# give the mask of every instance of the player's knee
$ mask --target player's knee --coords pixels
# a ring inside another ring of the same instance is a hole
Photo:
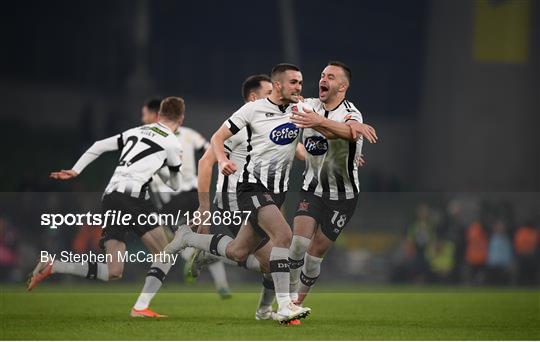
[[[284,229],[282,233],[281,231],[278,235],[275,236],[272,242],[274,246],[279,247],[289,248],[291,244],[292,238],[292,232],[288,229]]]
[[[307,252],[309,255],[320,258],[323,258],[326,253],[327,249],[326,246],[322,246],[314,244],[310,246]]]
[[[122,278],[123,274],[123,268],[116,268],[112,267],[114,268],[109,268],[109,280],[119,280]]]
[[[236,262],[245,262],[247,259],[250,253],[250,250],[246,248],[237,248],[231,251],[230,252],[230,257]]]
[[[290,248],[292,253],[301,255],[305,254],[308,249],[310,245],[311,241],[310,239],[303,236],[297,235],[293,235],[291,242],[291,246]]]

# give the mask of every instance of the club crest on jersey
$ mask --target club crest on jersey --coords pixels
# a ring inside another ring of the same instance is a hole
[[[297,211],[302,211],[307,212],[309,209],[309,202],[308,202],[305,200],[303,200],[303,201],[299,203]]]
[[[273,143],[280,145],[286,145],[292,143],[298,136],[300,130],[292,123],[285,123],[274,128],[271,132],[269,137]]]
[[[323,154],[327,152],[328,148],[328,142],[324,137],[320,136],[310,136],[312,137],[307,137],[304,142],[304,146],[307,152],[313,155],[318,156]]]

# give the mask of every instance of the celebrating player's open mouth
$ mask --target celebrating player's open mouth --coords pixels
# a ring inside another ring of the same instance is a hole
[[[326,98],[328,94],[329,88],[328,86],[324,84],[320,84],[319,91],[319,97],[322,98]]]

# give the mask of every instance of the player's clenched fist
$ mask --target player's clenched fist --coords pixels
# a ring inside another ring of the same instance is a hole
[[[62,170],[58,172],[51,172],[50,174],[50,178],[61,180],[66,180],[74,178],[78,176],[78,174],[76,171],[72,170]]]
[[[220,161],[219,164],[220,171],[223,175],[228,176],[236,172],[237,169],[235,164],[232,161],[228,160],[223,160],[225,161]]]

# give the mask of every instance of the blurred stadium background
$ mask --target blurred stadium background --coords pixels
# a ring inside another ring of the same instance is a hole
[[[142,101],[153,95],[185,97],[187,108],[185,124],[208,137],[241,104],[240,85],[249,74],[269,73],[273,65],[286,61],[300,65],[305,79],[304,96],[317,96],[318,76],[328,60],[339,59],[350,65],[354,73],[348,97],[377,130],[381,142],[364,148],[367,164],[361,171],[362,194],[356,216],[324,262],[320,285],[337,280],[367,285],[373,283],[538,285],[540,269],[540,137],[540,5],[532,0],[307,1],[231,2],[195,1],[21,1],[4,3],[1,22],[3,42],[0,67],[2,171],[0,201],[0,282],[21,282],[41,249],[85,251],[96,248],[96,235],[79,229],[50,230],[39,226],[39,216],[42,212],[99,210],[99,196],[112,172],[116,155],[104,156],[75,181],[61,184],[47,180],[49,171],[69,167],[92,142],[139,124]],[[258,279],[252,274],[228,267],[233,292],[235,283]],[[146,265],[129,265],[124,278],[140,282],[146,271]],[[296,165],[292,188],[299,187],[302,165]],[[296,195],[291,192],[286,206],[290,219]]]

